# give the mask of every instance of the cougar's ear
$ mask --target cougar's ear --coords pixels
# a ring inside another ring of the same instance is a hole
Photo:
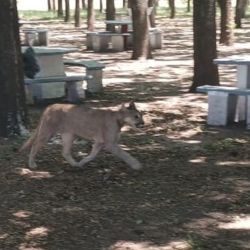
[[[128,109],[132,110],[136,110],[136,107],[134,101],[130,101],[128,108]]]

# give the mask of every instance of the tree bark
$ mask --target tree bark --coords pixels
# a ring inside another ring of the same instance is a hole
[[[241,28],[242,26],[241,20],[245,15],[246,7],[248,3],[248,0],[238,0],[236,1],[235,16],[235,20],[236,28]]]
[[[171,19],[175,18],[175,12],[176,14],[175,5],[175,0],[169,0],[170,15],[170,16]]]
[[[125,0],[123,0],[123,7],[125,10],[127,3],[127,1]]]
[[[218,0],[218,3],[221,11],[220,28],[220,41],[218,41],[222,44],[229,46],[233,44],[233,37],[234,39],[233,30],[233,23],[232,8],[232,4],[231,0]]]
[[[84,0],[82,0],[82,9],[86,9],[86,1]]]
[[[137,60],[153,58],[152,57],[149,41],[149,33],[148,20],[147,11],[148,5],[147,1],[143,0],[133,0],[132,2],[131,0],[132,11],[133,33],[133,48],[132,59]]]
[[[58,10],[57,14],[58,12],[58,17],[63,17],[63,7],[62,0],[58,0]]]
[[[148,0],[148,7],[153,7],[153,9],[150,15],[149,16],[150,27],[154,27],[156,26],[155,21],[155,17],[156,7],[155,9],[156,5],[156,1],[154,0]]]
[[[217,57],[216,42],[216,33],[215,10],[215,0],[204,0],[202,1],[198,0],[194,0],[193,24],[194,48],[194,73],[193,82],[189,92],[195,92],[197,86],[206,85],[219,85],[219,81],[218,70],[217,66],[212,61]]]
[[[115,12],[115,5],[114,0],[108,0],[110,1],[106,1],[106,20],[114,20],[115,18],[116,13]],[[114,25],[107,24],[106,26],[106,30],[109,31],[115,32],[115,28]]]
[[[80,0],[75,0],[75,27],[80,27]]]
[[[56,10],[56,4],[55,0],[52,0],[52,8],[55,13]]]
[[[187,0],[187,12],[189,13],[191,10],[191,0]]]
[[[17,11],[16,1],[0,1],[0,54],[1,54],[0,61],[0,89],[1,87],[0,96],[0,137],[7,137],[21,133],[20,127],[27,124],[27,111],[25,98],[23,66],[21,56],[19,33],[18,15]]]
[[[100,0],[100,9],[99,10],[101,14],[103,11],[103,4],[102,0]]]
[[[69,22],[70,20],[70,4],[69,0],[65,0],[65,15],[64,20],[65,22]]]
[[[94,31],[95,14],[94,10],[93,1],[94,0],[88,0],[87,18],[87,30],[90,31]]]
[[[49,0],[47,0],[48,6],[48,11],[51,11],[52,7],[51,6],[51,1]]]
[[[128,0],[128,8],[132,8],[132,4],[133,0]]]

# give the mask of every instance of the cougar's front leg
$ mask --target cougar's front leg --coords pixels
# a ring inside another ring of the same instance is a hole
[[[75,166],[77,165],[77,163],[73,158],[71,154],[71,149],[73,142],[75,138],[73,134],[69,133],[64,133],[61,135],[62,139],[62,145],[63,147],[62,154],[65,159],[70,165]]]
[[[103,143],[95,142],[93,145],[92,149],[89,155],[81,160],[81,161],[76,164],[76,166],[81,167],[82,167],[87,163],[94,159],[103,147]]]
[[[142,166],[140,162],[125,151],[118,145],[109,145],[105,148],[114,155],[118,157],[128,164],[132,169],[138,170],[142,169]]]

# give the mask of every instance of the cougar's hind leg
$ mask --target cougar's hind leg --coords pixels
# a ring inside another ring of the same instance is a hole
[[[41,148],[41,147],[45,145],[47,141],[51,138],[51,134],[46,134],[38,133],[33,143],[29,156],[29,167],[32,168],[36,168],[37,166],[35,162],[35,157],[38,152]]]
[[[77,165],[76,161],[72,158],[71,152],[71,148],[74,140],[75,139],[73,134],[69,133],[64,133],[61,135],[62,139],[62,144],[63,148],[62,151],[62,155],[65,159],[70,165],[75,166]]]
[[[82,167],[87,163],[91,161],[95,158],[96,158],[97,155],[103,147],[103,143],[97,142],[95,142],[92,147],[92,149],[89,155],[81,160],[81,161],[77,163],[77,164],[78,167]]]

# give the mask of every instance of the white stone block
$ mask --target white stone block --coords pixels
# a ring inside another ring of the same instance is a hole
[[[236,107],[237,96],[232,94],[214,91],[210,91],[208,94],[208,114],[207,123],[210,125],[220,126],[224,126],[228,124],[228,122],[233,122],[235,117],[235,113]]]
[[[85,91],[82,80],[77,82],[68,82],[66,83],[67,93],[67,100],[72,103],[76,103],[80,101],[80,99],[85,99]]]
[[[246,89],[250,88],[250,66],[248,65],[239,65],[241,64],[237,65],[237,87],[241,88],[242,89]],[[237,121],[245,121],[246,119],[246,97],[239,97],[238,103],[237,106]]]
[[[30,85],[32,94],[34,98],[34,99],[39,100],[53,98],[59,98],[65,96],[65,82],[54,82],[52,83],[38,83]]]
[[[87,32],[86,35],[86,42],[87,50],[93,50],[93,35],[97,33],[95,32]]]
[[[250,96],[247,96],[247,100],[246,111],[246,117],[247,115],[246,120],[246,125],[247,129],[250,129]]]
[[[92,76],[92,79],[87,80],[87,90],[92,93],[97,93],[102,91],[103,89],[102,78],[102,70],[99,69],[95,70],[91,69],[87,69],[86,72],[86,74]]]
[[[111,38],[112,49],[115,51],[119,52],[124,51],[124,39],[122,35],[113,35]]]
[[[110,36],[109,35],[105,35],[93,34],[92,39],[93,50],[96,52],[104,51],[108,49],[110,40]]]
[[[162,32],[161,30],[157,30],[153,29],[154,30],[150,30],[149,35],[150,45],[152,49],[161,49],[162,47]]]
[[[40,68],[40,71],[37,73],[36,78],[43,77],[47,77],[65,75],[65,70],[63,62],[63,55],[61,54],[56,54],[52,56],[45,55],[41,55],[37,56],[37,61]]]

